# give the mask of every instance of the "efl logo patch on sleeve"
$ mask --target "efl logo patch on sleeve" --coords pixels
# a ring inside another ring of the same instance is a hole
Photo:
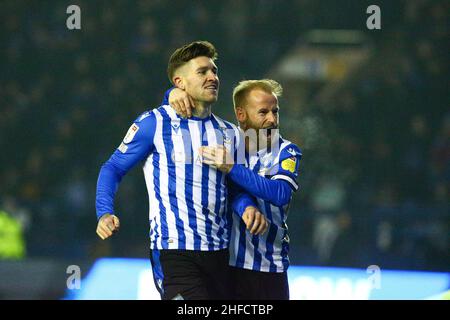
[[[281,165],[282,169],[283,169],[292,173],[296,172],[295,171],[296,165],[296,159],[295,157],[291,157],[282,161]]]
[[[126,153],[126,152],[128,148],[128,146],[123,143],[122,142],[118,148],[118,150],[122,152],[122,153]]]
[[[123,143],[127,144],[130,143],[133,139],[135,135],[139,129],[139,126],[135,125],[137,124],[133,124],[129,129],[123,141]]]

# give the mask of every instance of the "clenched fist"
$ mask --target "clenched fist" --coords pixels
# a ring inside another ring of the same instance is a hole
[[[253,236],[254,235],[263,235],[267,230],[269,226],[269,223],[265,217],[258,209],[258,208],[252,206],[248,206],[245,210],[242,216],[242,218],[247,228]]]
[[[96,232],[101,239],[104,240],[108,238],[118,231],[119,231],[120,225],[119,218],[114,215],[106,214],[102,216],[98,222],[97,228]]]

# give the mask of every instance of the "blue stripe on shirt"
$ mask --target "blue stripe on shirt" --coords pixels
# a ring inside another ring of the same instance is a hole
[[[180,217],[178,209],[178,204],[176,191],[177,181],[176,173],[175,169],[175,165],[171,156],[173,153],[173,144],[172,135],[171,120],[166,111],[161,107],[160,112],[163,118],[162,125],[162,133],[167,161],[168,175],[168,193],[171,211],[174,213],[175,217],[176,228],[178,237],[178,249],[184,250],[186,247],[186,236],[184,230],[183,221]]]
[[[214,250],[214,241],[212,235],[212,223],[209,217],[211,213],[208,207],[208,202],[209,180],[209,165],[202,165],[202,191],[201,198],[202,212],[205,217],[205,227],[206,235],[208,243],[208,250]],[[208,142],[206,130],[205,125],[205,121],[202,121],[201,131],[202,137],[202,146],[207,146]]]
[[[185,177],[184,181],[185,187],[185,198],[187,207],[189,224],[190,228],[193,230],[194,242],[194,250],[201,250],[201,237],[198,231],[195,208],[194,209],[193,192],[193,164],[194,166],[193,152],[191,138],[189,132],[188,120],[181,119],[180,123],[180,127],[182,132],[187,133],[182,136],[183,140],[185,156],[186,156],[185,169]]]
[[[221,183],[223,175],[222,171],[217,170],[216,177],[216,183],[215,188],[216,192],[215,199],[215,221],[219,228],[217,235],[220,240],[220,248],[224,248],[225,241],[223,236],[225,231],[226,230],[222,227],[220,225],[221,220],[227,218],[225,215],[226,211],[224,207],[222,213],[222,219],[219,215],[222,209],[221,204],[221,195],[222,183]],[[213,125],[217,143],[220,145],[223,145],[223,137],[221,134],[219,129],[220,125],[214,117],[211,117],[211,121]]]
[[[236,261],[236,267],[243,268],[245,263],[246,242],[246,227],[245,223],[241,220],[239,220],[239,233],[236,235],[239,239],[239,243]]]
[[[155,152],[153,157],[154,173],[154,177],[155,195],[158,202],[160,211],[161,231],[162,235],[161,236],[162,249],[168,249],[168,242],[167,242],[169,234],[168,233],[168,228],[167,224],[166,211],[161,199],[160,192],[160,180],[159,157],[159,153]]]
[[[268,260],[270,264],[269,271],[272,272],[276,272],[277,268],[273,260],[274,244],[275,239],[277,234],[277,227],[274,223],[270,223],[266,243],[266,249],[265,256],[267,260]],[[267,216],[268,221],[273,221],[272,218],[272,212],[270,207],[270,203],[268,201],[264,201],[265,209]]]
[[[260,270],[262,258],[262,256],[259,250],[259,236],[256,235],[252,236],[252,244],[254,248],[253,257],[254,257],[253,264],[253,270]]]

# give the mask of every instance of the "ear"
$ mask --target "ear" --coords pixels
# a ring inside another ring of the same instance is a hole
[[[238,106],[235,109],[235,111],[236,117],[239,123],[244,123],[247,119],[247,114],[245,108]]]
[[[178,88],[183,89],[181,90],[185,90],[185,86],[182,78],[180,75],[175,75],[172,80],[173,80],[174,85]]]

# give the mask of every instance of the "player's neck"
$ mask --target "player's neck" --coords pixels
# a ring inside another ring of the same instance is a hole
[[[211,106],[213,105],[202,102],[195,101],[195,107],[192,111],[192,115],[199,118],[203,119],[209,117],[211,114]]]

